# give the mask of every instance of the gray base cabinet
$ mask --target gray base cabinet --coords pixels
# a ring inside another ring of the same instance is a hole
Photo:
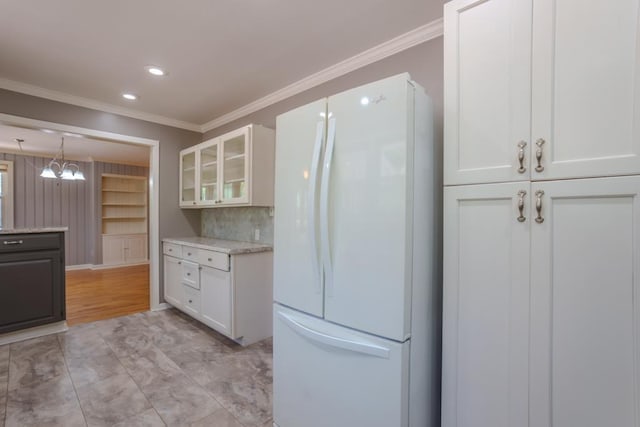
[[[42,233],[40,234],[10,234],[0,235],[0,333],[4,333],[65,320],[64,233]]]

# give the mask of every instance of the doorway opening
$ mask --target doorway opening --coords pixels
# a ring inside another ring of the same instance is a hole
[[[23,180],[22,185],[31,186],[36,195],[35,203],[46,203],[46,190],[54,190],[48,205],[56,208],[29,209],[29,205],[24,204],[14,210],[14,228],[29,224],[29,228],[65,225],[56,216],[69,215],[68,221],[75,220],[84,226],[74,227],[73,239],[68,232],[67,247],[68,310],[77,302],[78,307],[86,307],[85,297],[98,295],[103,300],[90,303],[103,308],[102,318],[127,314],[105,303],[110,302],[124,310],[154,310],[162,307],[159,296],[159,188],[159,141],[4,114],[0,114],[0,154],[0,160],[19,157],[23,165],[33,166],[25,178],[15,177]],[[39,171],[47,166],[58,151],[61,137],[65,138],[65,155],[81,167],[87,181],[79,182],[51,179],[45,184],[40,183]],[[7,137],[15,133],[50,142],[39,151],[28,144],[29,138]],[[72,313],[67,310],[69,324],[95,320],[78,310]],[[88,197],[84,207],[72,213],[64,204],[66,199],[76,203],[84,197]],[[113,157],[100,155],[102,151],[112,151]],[[8,141],[15,143],[11,147],[1,146]],[[117,258],[119,244],[123,260]],[[123,292],[114,297],[112,293],[119,289]],[[89,150],[90,156],[84,156],[82,150]],[[13,138],[24,139],[19,145]]]

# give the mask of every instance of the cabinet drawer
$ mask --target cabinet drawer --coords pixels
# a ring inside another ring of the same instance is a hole
[[[198,260],[200,264],[215,268],[221,270],[225,271],[229,271],[229,255],[225,253],[207,250],[199,250],[198,256]]]
[[[182,258],[190,261],[197,262],[198,262],[198,249],[188,246],[182,246]]]
[[[200,289],[199,270],[199,264],[188,261],[182,260],[182,283],[186,285],[196,289]]]
[[[174,257],[179,258],[182,256],[182,249],[180,245],[165,242],[163,245],[163,253]]]
[[[184,296],[183,307],[186,312],[192,315],[199,316],[200,312],[200,303],[201,305],[200,291],[185,285],[183,285]]]
[[[63,233],[36,233],[34,234],[14,234],[0,235],[0,253],[52,249],[58,249],[62,247]]]

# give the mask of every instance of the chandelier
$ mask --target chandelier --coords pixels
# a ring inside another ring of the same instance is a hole
[[[84,181],[85,179],[84,175],[77,164],[65,160],[64,151],[64,137],[62,137],[61,146],[59,151],[43,170],[39,175],[43,178],[51,178],[55,179],[57,178],[65,180],[79,180]],[[62,155],[60,159],[58,159],[58,155]]]

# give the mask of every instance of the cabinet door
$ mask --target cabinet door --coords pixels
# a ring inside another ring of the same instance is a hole
[[[532,184],[532,196],[541,189],[541,223],[532,222],[531,343],[531,427],[567,427],[640,426],[638,406],[640,401],[640,256],[640,177],[620,177]]]
[[[170,256],[164,255],[164,293],[165,301],[177,308],[181,308],[184,299],[181,281],[182,275],[181,260]]]
[[[528,182],[472,186],[446,187],[444,192],[444,282],[442,425],[446,427],[510,427],[527,425],[528,399],[529,236],[531,209],[523,194],[524,205],[521,215],[518,208],[520,191],[530,192]]]
[[[61,251],[42,251],[7,253],[0,255],[0,333],[9,332],[63,320],[65,319],[64,306],[64,262],[61,258]]]
[[[445,185],[529,180],[528,152],[530,143],[531,79],[531,0],[453,0],[445,5],[444,68],[445,143],[444,147]],[[522,158],[522,169],[518,158]]]
[[[147,235],[139,235],[127,237],[126,241],[125,254],[126,262],[129,263],[143,262],[147,260]]]
[[[190,207],[197,204],[196,193],[197,186],[196,177],[197,153],[195,149],[190,149],[181,152],[180,155],[180,206],[186,207]]]
[[[221,198],[221,203],[230,204],[244,204],[249,203],[249,191],[248,187],[249,183],[250,158],[249,151],[250,128],[246,127],[220,137],[222,169],[221,172],[222,179]]]
[[[125,238],[118,236],[103,236],[103,264],[106,265],[122,264],[125,263]]]
[[[548,179],[621,175],[640,173],[640,45],[639,0],[535,0],[533,30],[533,79],[532,142],[543,140],[540,172],[532,169],[532,179]]]
[[[200,162],[199,165],[199,188],[198,200],[200,205],[214,205],[219,202],[220,198],[219,191],[219,165],[218,161],[219,155],[219,148],[218,139],[205,144],[198,149]]]
[[[201,275],[201,314],[203,321],[211,327],[224,334],[232,337],[232,310],[233,304],[231,280],[231,273],[210,267],[202,266]]]

